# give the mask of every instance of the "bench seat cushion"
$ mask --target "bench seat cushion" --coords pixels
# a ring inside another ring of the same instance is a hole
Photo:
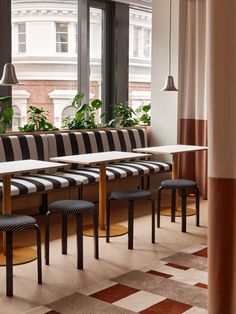
[[[107,180],[113,180],[119,178],[123,178],[131,176],[150,174],[161,172],[166,172],[171,171],[171,167],[172,167],[170,163],[166,163],[154,161],[139,160],[139,161],[126,162],[122,162],[113,164],[108,164],[106,171]],[[67,170],[67,173],[75,174],[82,176],[88,180],[83,180],[83,184],[90,183],[99,182],[99,167],[82,167],[84,168]]]
[[[80,177],[83,181],[83,177],[79,176],[75,176],[68,173],[58,172],[53,173],[43,174],[36,174],[24,176],[23,175],[11,178],[11,196],[15,196],[33,193],[38,192],[50,191],[51,190],[81,185]],[[0,198],[2,198],[2,181],[0,181]]]
[[[99,167],[85,167],[78,169],[73,169],[65,171],[43,174],[34,174],[23,176],[24,175],[13,177],[11,180],[11,195],[14,196],[27,194],[31,193],[49,191],[62,188],[77,186],[84,184],[94,183],[99,181]],[[122,162],[114,164],[108,164],[106,173],[107,175],[107,180],[113,180],[118,178],[122,178],[139,175],[150,174],[160,172],[171,171],[171,164],[153,161],[140,161],[126,162]],[[0,180],[0,197],[2,197],[2,183]]]

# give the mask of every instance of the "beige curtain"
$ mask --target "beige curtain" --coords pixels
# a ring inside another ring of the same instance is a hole
[[[202,145],[207,146],[207,113],[206,90],[206,0],[180,0],[180,31],[179,38],[180,42],[179,49],[179,97],[178,101],[179,115],[179,143],[191,145]],[[180,177],[196,180],[200,187],[203,197],[207,198],[207,152],[182,154],[179,171]]]

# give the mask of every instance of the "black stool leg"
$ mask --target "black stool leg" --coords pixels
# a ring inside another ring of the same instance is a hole
[[[182,232],[186,232],[186,206],[187,208],[186,203],[186,190],[184,189],[181,190],[182,194]]]
[[[49,210],[46,215],[45,224],[45,261],[46,265],[49,265],[49,250],[50,234],[50,216],[51,212]]]
[[[99,257],[99,252],[98,237],[98,214],[97,209],[93,216],[94,222],[94,247],[95,249],[94,256],[97,260]]]
[[[106,216],[106,242],[109,243],[110,241],[110,207],[112,199],[108,199],[107,203]]]
[[[152,210],[151,208],[152,212],[151,211],[152,218],[152,243],[155,243],[155,203],[154,199],[150,199],[152,206]]]
[[[133,229],[134,213],[134,201],[130,200],[128,202],[128,249],[133,249]]]
[[[199,190],[199,189],[197,186],[195,189],[196,206],[196,226],[198,226],[199,228],[200,224],[200,217],[199,202],[199,193],[200,195]]]
[[[175,218],[176,204],[176,189],[173,188],[172,190],[171,201],[171,222],[175,222]]]
[[[159,187],[157,197],[157,227],[160,228],[160,220],[161,204],[161,197],[162,187]]]
[[[5,294],[8,296],[13,296],[13,262],[12,249],[13,235],[12,231],[8,231],[7,233],[6,231],[6,289],[7,293]]]
[[[83,217],[81,213],[80,215],[76,215],[77,231],[77,268],[79,269],[83,269]]]
[[[38,276],[38,284],[42,284],[42,266],[41,249],[41,235],[39,226],[36,223],[34,227],[36,231],[37,241],[37,260]]]
[[[66,255],[67,253],[67,216],[66,214],[62,214],[62,254]]]

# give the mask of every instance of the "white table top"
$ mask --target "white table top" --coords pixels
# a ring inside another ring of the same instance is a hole
[[[59,161],[69,163],[76,163],[81,164],[88,165],[96,163],[110,162],[114,161],[121,160],[136,158],[140,158],[149,156],[149,154],[138,153],[128,152],[112,151],[108,151],[110,152],[102,152],[86,154],[75,155],[58,157],[53,157],[49,160],[55,161]]]
[[[134,151],[138,152],[142,152],[156,154],[175,154],[187,152],[192,152],[197,151],[206,150],[209,148],[206,146],[201,146],[187,145],[183,145],[177,144],[179,145],[173,145],[159,146],[149,147],[134,149]]]
[[[27,159],[28,160],[24,160],[5,162],[0,162],[0,176],[3,175],[8,175],[13,174],[19,172],[26,172],[35,170],[39,170],[57,168],[67,166],[66,164],[52,162]]]

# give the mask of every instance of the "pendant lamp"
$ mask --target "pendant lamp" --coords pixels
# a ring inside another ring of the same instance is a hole
[[[172,0],[170,0],[170,6],[169,4],[170,9],[169,18],[169,73],[167,77],[166,76],[166,81],[164,87],[160,90],[163,91],[177,91],[179,90],[175,87],[173,75],[172,77],[171,72],[171,34],[172,10]]]
[[[8,86],[21,84],[18,80],[16,76],[14,65],[10,63],[8,63],[4,65],[3,73],[2,77],[0,81],[0,85]]]

